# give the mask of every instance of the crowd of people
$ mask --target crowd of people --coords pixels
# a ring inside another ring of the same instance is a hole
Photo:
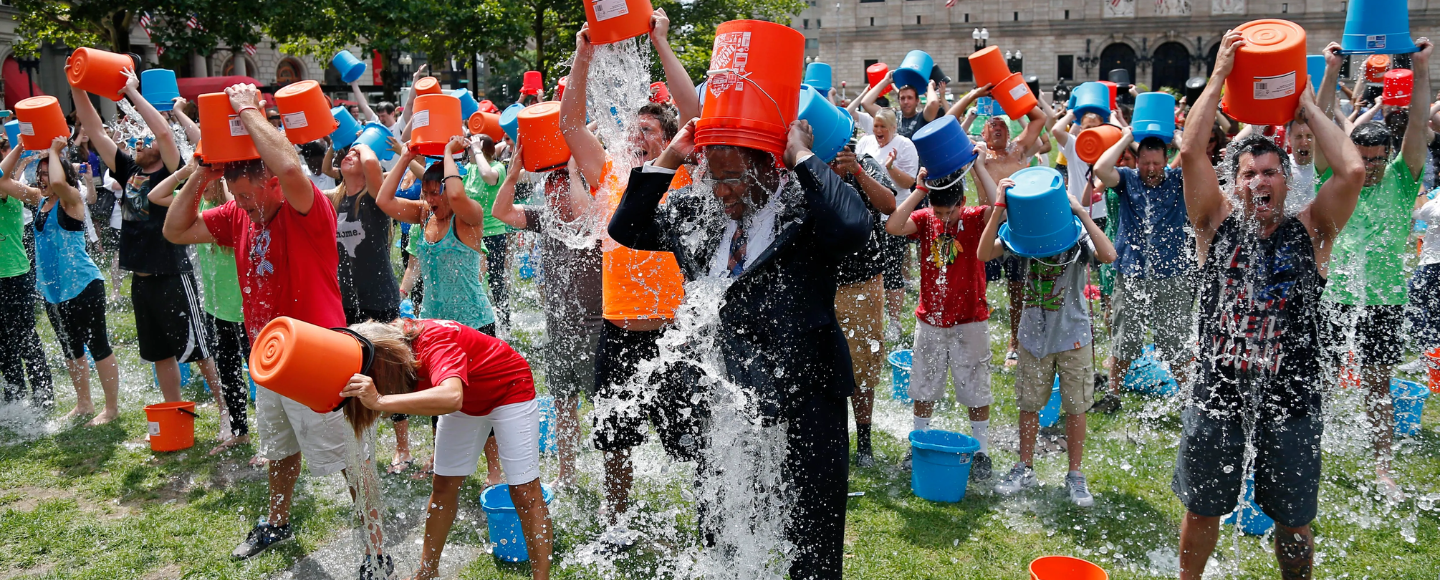
[[[411,417],[430,417],[435,445],[418,474],[433,477],[419,578],[435,577],[462,484],[485,456],[487,484],[508,483],[522,521],[535,578],[549,577],[553,531],[540,485],[537,392],[530,363],[501,338],[513,319],[517,232],[531,232],[545,327],[541,374],[556,411],[560,486],[573,486],[582,444],[603,453],[603,544],[622,551],[639,539],[624,523],[635,473],[631,453],[653,429],[671,459],[703,462],[707,419],[703,382],[687,366],[661,364],[662,337],[675,327],[690,282],[711,279],[727,283],[716,331],[728,378],[751,394],[758,416],[786,427],[785,477],[791,485],[792,578],[840,578],[849,466],[873,467],[874,390],[886,383],[886,345],[912,348],[913,429],[927,431],[949,382],[977,443],[970,478],[1008,496],[1034,488],[1039,415],[1058,383],[1069,459],[1063,487],[1076,506],[1094,505],[1083,468],[1087,412],[1118,413],[1125,374],[1149,343],[1183,389],[1182,432],[1172,487],[1187,510],[1180,533],[1181,578],[1200,578],[1218,536],[1218,523],[1240,498],[1247,442],[1254,446],[1255,501],[1276,520],[1275,551],[1285,578],[1309,578],[1321,467],[1322,400],[1350,368],[1366,397],[1377,487],[1395,499],[1389,382],[1409,343],[1440,369],[1440,234],[1427,232],[1413,277],[1404,268],[1413,219],[1440,220],[1435,188],[1440,102],[1428,102],[1430,41],[1411,57],[1415,97],[1403,104],[1364,101],[1364,86],[1339,87],[1340,46],[1330,44],[1318,94],[1306,82],[1293,120],[1281,127],[1242,125],[1218,110],[1221,92],[1243,39],[1227,33],[1208,84],[1194,102],[1178,101],[1174,138],[1134,137],[1127,108],[1081,114],[1047,98],[1017,120],[977,109],[993,87],[977,86],[952,102],[942,75],[919,87],[881,79],[853,100],[829,97],[856,122],[854,137],[828,162],[816,155],[808,123],[790,124],[782,154],[734,145],[696,145],[702,97],[667,42],[668,20],[657,10],[649,36],[669,89],[635,110],[624,139],[606,141],[586,113],[609,97],[588,90],[595,49],[583,28],[559,108],[569,163],[525,172],[525,147],[484,134],[455,136],[431,159],[409,148],[415,98],[370,107],[357,85],[358,115],[391,128],[393,156],[363,144],[289,143],[282,118],[250,84],[224,91],[259,158],[217,165],[181,153],[204,137],[182,101],[163,114],[127,85],[139,135],[105,124],[86,92],[73,88],[75,136],[35,152],[5,143],[0,178],[0,363],[5,399],[50,408],[55,396],[35,313],[43,305],[75,389],[75,407],[64,417],[100,425],[117,417],[120,376],[106,321],[126,271],[140,359],[152,364],[163,401],[182,399],[180,366],[198,362],[220,413],[219,453],[253,441],[270,478],[267,516],[233,552],[245,560],[292,536],[289,514],[303,455],[313,476],[355,469],[345,446],[387,419],[395,432],[391,473],[412,468]],[[249,411],[244,361],[263,327],[282,316],[353,333],[375,347],[375,364],[344,386],[344,410],[322,414],[261,386]],[[1061,175],[1080,233],[1059,252],[1031,255],[1009,241],[1007,194],[1026,184],[1032,166]],[[975,136],[973,165],[941,176],[924,165],[911,138],[929,124],[955,122]],[[995,372],[1014,372],[1019,452],[1016,464],[993,466],[990,424]],[[993,281],[1008,296],[1009,333],[1001,363],[992,367],[989,286]],[[1118,126],[1123,136],[1090,165],[1076,152],[1079,132],[1105,124]],[[395,564],[374,541],[361,563],[361,578],[389,577]],[[899,345],[908,285],[918,289],[912,344]],[[582,442],[581,399],[593,402],[591,438]],[[93,367],[105,398],[98,414],[88,385]],[[1109,358],[1099,364],[1096,341],[1108,335]]]

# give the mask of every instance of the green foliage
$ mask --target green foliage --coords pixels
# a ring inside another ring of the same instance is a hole
[[[279,11],[278,3],[269,2],[243,3],[232,0],[43,0],[13,0],[18,13],[16,34],[23,39],[16,44],[16,52],[25,55],[36,54],[41,42],[69,46],[94,46],[121,53],[130,52],[130,32],[142,14],[149,13],[153,21],[149,27],[151,38],[174,54],[209,53],[218,47],[239,47],[246,43],[258,43],[262,39],[260,26]],[[187,24],[192,14],[197,16],[202,28],[190,28]]]

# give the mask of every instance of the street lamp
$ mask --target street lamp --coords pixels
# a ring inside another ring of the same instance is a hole
[[[988,29],[974,29],[972,32],[972,39],[974,42],[974,49],[978,51],[986,47],[988,43],[989,34],[988,33]]]
[[[1005,55],[1008,68],[1012,71],[1019,71],[1023,70],[1023,55],[1020,50],[1016,50],[1013,54],[1013,59],[1011,54],[1007,51],[1006,55]]]

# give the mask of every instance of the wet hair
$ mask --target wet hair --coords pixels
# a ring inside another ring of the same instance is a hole
[[[383,113],[390,114],[395,112],[397,106],[393,103],[388,101],[382,101],[373,109],[378,113]]]
[[[637,115],[647,115],[656,119],[660,124],[667,143],[675,137],[679,129],[678,119],[673,109],[669,106],[655,103],[648,103],[639,109]]]
[[[72,164],[62,159],[60,163],[66,181],[72,188],[79,188],[79,182],[78,175]],[[37,164],[37,175],[39,171],[38,167],[40,163],[46,164],[48,172],[49,156],[40,158]]]
[[[1167,151],[1167,145],[1159,137],[1151,136],[1145,138],[1140,141],[1137,147],[1139,154],[1149,150],[1159,151],[1163,157]]]
[[[428,181],[443,182],[445,175],[445,168],[442,160],[429,165],[424,172],[422,177],[422,181]]]
[[[918,88],[909,84],[899,87],[899,91],[897,92],[897,96],[901,92],[908,90],[912,91],[918,99]]]
[[[226,163],[224,167],[224,178],[228,181],[233,182],[242,178],[247,178],[258,181],[263,181],[266,177],[266,169],[262,160],[258,159],[249,160]]]
[[[298,150],[301,157],[308,161],[313,159],[318,161],[323,158],[325,151],[325,144],[321,141],[312,141],[298,146]]]
[[[958,176],[954,178],[954,185],[944,189],[936,189],[932,188],[927,195],[928,200],[932,206],[953,207],[959,204],[964,198],[964,176]]]
[[[898,128],[898,118],[893,109],[887,108],[882,108],[874,115],[874,120],[877,122],[884,121],[890,128]]]
[[[1228,161],[1230,165],[1230,182],[1236,184],[1240,167],[1241,155],[1248,154],[1255,158],[1268,154],[1275,154],[1279,159],[1283,175],[1289,180],[1292,169],[1289,156],[1269,137],[1257,134],[1252,134],[1231,144],[1228,151]]]
[[[493,138],[486,134],[482,134],[476,135],[475,138],[481,145],[481,150],[487,160],[488,159],[494,162],[495,150],[495,142]]]
[[[1359,147],[1390,146],[1392,139],[1392,133],[1388,127],[1382,123],[1372,121],[1355,127],[1350,136],[1353,143]]]
[[[419,325],[408,320],[399,328],[386,322],[371,320],[352,325],[348,328],[366,339],[374,346],[374,358],[367,375],[373,379],[377,391],[382,395],[404,394],[413,392],[418,381],[418,364],[411,345],[420,332]],[[366,407],[357,397],[346,398],[343,407],[343,412],[352,427],[357,438],[381,416],[382,412]]]

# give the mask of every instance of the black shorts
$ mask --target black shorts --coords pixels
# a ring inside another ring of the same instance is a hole
[[[347,326],[366,321],[374,321],[384,323],[389,323],[400,317],[398,304],[394,307],[382,310],[360,309],[361,308],[353,309],[349,307],[344,308],[344,312]]]
[[[1262,419],[1256,422],[1254,441],[1256,455],[1253,468],[1255,480],[1254,500],[1267,515],[1283,526],[1294,528],[1309,524],[1316,517],[1321,468],[1321,442],[1324,425],[1320,415],[1279,419]],[[1182,413],[1183,425],[1172,489],[1190,512],[1206,517],[1219,517],[1230,513],[1237,504],[1245,474],[1243,461],[1246,437],[1242,418],[1237,414],[1217,419],[1202,409],[1187,408]]]
[[[46,303],[47,316],[56,333],[66,360],[76,360],[84,358],[87,346],[93,359],[99,361],[107,358],[113,353],[108,338],[105,305],[105,292],[102,280],[95,279],[73,298],[57,304]]]
[[[629,385],[643,361],[656,361],[659,357],[658,341],[665,330],[636,331],[626,330],[606,320],[600,332],[596,358],[596,411],[591,415],[595,428],[592,438],[595,447],[602,451],[624,450],[638,446],[646,440],[645,422],[647,418],[655,428],[667,453],[677,460],[688,461],[695,459],[700,437],[699,413],[693,408],[693,393],[690,384],[674,366],[657,370],[648,385]]]
[[[1334,313],[1330,318],[1330,338],[1325,342],[1331,346],[1333,361],[1339,363],[1344,362],[1346,353],[1353,349],[1359,357],[1358,363],[1362,366],[1387,366],[1401,364],[1405,347],[1402,328],[1405,316],[1405,307],[1401,305],[1386,305],[1360,306],[1330,303]],[[1347,339],[1349,329],[1346,325],[1351,320],[1355,320],[1354,342],[1350,343]],[[1363,310],[1357,314],[1357,308]]]
[[[1022,257],[1011,255],[1000,258],[996,258],[984,263],[987,283],[998,281],[1003,278],[1010,282],[1024,282],[1026,274]]]
[[[140,357],[147,362],[155,362],[171,358],[182,364],[209,358],[209,352],[213,345],[203,326],[198,292],[192,273],[165,275],[132,275],[131,292]]]
[[[895,236],[885,235],[881,243],[883,286],[885,290],[901,290],[905,288],[903,270],[909,242],[906,238]]]

